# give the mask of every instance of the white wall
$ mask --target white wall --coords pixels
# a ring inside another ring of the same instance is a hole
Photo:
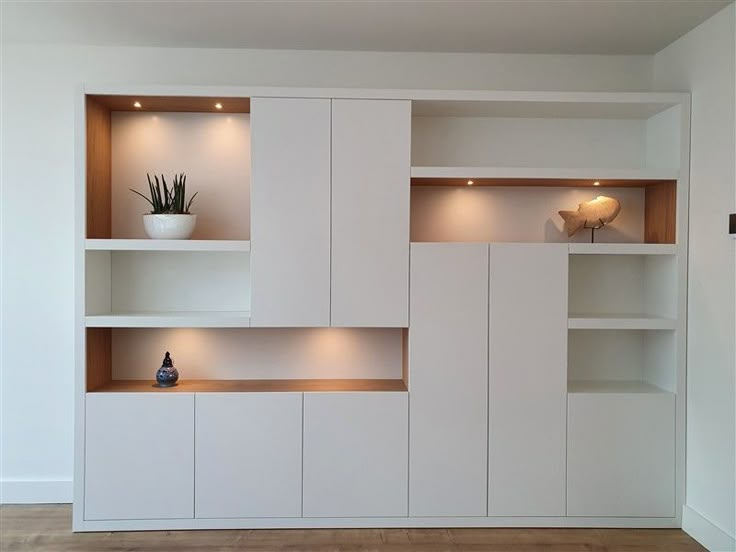
[[[736,431],[734,399],[736,358],[735,353],[735,245],[727,233],[727,214],[735,211],[735,82],[735,40],[736,8],[731,5],[656,55],[653,67],[653,83],[656,90],[692,90],[689,252],[687,417],[687,473],[686,504],[683,520],[683,527],[713,550],[733,549],[736,530],[735,481]]]
[[[644,90],[649,86],[651,58],[644,56],[575,56],[259,51],[204,49],[170,49],[24,45],[2,44],[2,282],[1,286],[2,314],[0,429],[2,496],[3,501],[70,501],[73,449],[73,362],[74,156],[75,90],[80,83],[259,85],[569,90]]]

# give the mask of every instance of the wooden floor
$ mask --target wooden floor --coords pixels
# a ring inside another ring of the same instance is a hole
[[[350,551],[433,552],[437,551],[518,552],[615,552],[653,551],[664,552],[705,551],[692,539],[680,530],[659,529],[651,530],[599,529],[408,529],[304,530],[181,531],[72,534],[71,529],[71,507],[67,505],[0,506],[0,551],[5,552],[23,551],[44,552],[172,551],[179,552],[204,552],[246,550],[256,552],[276,551],[325,552]]]

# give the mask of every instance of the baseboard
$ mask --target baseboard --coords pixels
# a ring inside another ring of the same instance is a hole
[[[73,491],[73,484],[72,480],[0,480],[0,504],[72,503]]]
[[[732,552],[736,550],[736,540],[721,529],[712,523],[696,511],[684,504],[683,508],[682,525],[682,529],[711,552]]]

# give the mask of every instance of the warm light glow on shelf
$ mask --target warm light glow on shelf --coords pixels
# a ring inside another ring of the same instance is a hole
[[[133,105],[136,108],[141,108],[142,106],[142,105],[139,101],[135,101]]]
[[[600,182],[598,181],[596,181],[592,184],[595,186],[600,186]]]
[[[470,186],[474,184],[474,181],[472,180],[468,180],[467,182],[467,186],[468,185]]]
[[[223,108],[223,105],[219,102],[215,104],[215,108],[219,110]]]

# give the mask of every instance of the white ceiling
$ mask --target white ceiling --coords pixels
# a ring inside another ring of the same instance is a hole
[[[2,0],[2,22],[3,42],[52,42],[106,45],[334,50],[590,54],[651,54],[658,51],[727,5],[733,0],[387,0],[325,0],[217,1],[67,1],[39,2]]]

